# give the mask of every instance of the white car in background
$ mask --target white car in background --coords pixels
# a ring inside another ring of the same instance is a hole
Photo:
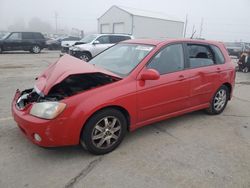
[[[63,53],[67,53],[70,47],[74,45],[81,40],[81,38],[77,38],[73,40],[65,40],[61,41],[61,52]]]
[[[121,34],[94,34],[92,35],[88,35],[78,42],[76,42],[73,46],[69,47],[68,53],[73,56],[83,60],[87,62],[88,61],[103,51],[117,43],[121,42],[122,41],[133,39],[133,37],[129,35]]]

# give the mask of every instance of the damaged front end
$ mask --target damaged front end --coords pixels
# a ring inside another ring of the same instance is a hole
[[[113,76],[102,73],[96,72],[98,73],[94,73],[76,74],[70,75],[60,82],[51,87],[50,91],[46,95],[35,86],[33,89],[28,89],[21,92],[16,102],[16,106],[19,110],[23,110],[24,109],[31,104],[35,103],[50,102],[57,102],[65,98],[70,97],[79,93],[92,89],[106,85],[117,81],[121,80],[121,78],[113,77]]]
[[[21,110],[25,109],[28,105],[33,103],[36,102],[54,101],[58,101],[63,98],[61,98],[56,96],[47,96],[39,95],[36,90],[37,89],[32,88],[31,89],[27,89],[21,92],[19,97],[16,102],[16,107],[20,110]]]

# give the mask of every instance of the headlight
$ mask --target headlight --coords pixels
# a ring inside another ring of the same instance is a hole
[[[70,50],[75,51],[81,51],[81,48],[77,46],[74,46],[70,48]]]
[[[33,104],[32,108],[31,109],[30,114],[37,117],[45,119],[53,119],[57,117],[58,115],[62,113],[66,106],[66,104],[57,102],[40,102],[42,103],[37,103]]]

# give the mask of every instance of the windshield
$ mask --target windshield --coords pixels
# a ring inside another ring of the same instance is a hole
[[[10,33],[4,33],[6,34],[1,34],[0,37],[0,39],[4,39],[8,37]]]
[[[89,35],[80,40],[80,42],[86,43],[90,43],[99,35]]]
[[[105,51],[91,60],[89,63],[93,64],[96,66],[103,68],[116,74],[122,77],[125,77],[145,58],[154,47],[154,46],[149,45],[133,44],[118,44]]]

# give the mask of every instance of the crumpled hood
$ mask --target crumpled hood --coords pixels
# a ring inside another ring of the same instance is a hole
[[[119,76],[113,73],[90,64],[66,54],[66,55],[62,56],[57,62],[49,66],[37,79],[35,83],[35,89],[37,93],[43,95],[47,95],[51,88],[55,85],[59,83],[69,76],[69,75],[87,73],[98,73],[96,72],[102,73],[113,76],[119,78],[121,78]]]

